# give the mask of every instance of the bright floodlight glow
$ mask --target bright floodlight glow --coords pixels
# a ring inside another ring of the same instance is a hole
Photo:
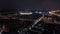
[[[51,12],[53,11],[49,12],[49,14],[55,14],[55,11]]]
[[[53,12],[57,12],[55,11],[50,11]]]
[[[42,12],[39,12],[39,14],[42,14]]]
[[[31,15],[33,13],[31,12],[25,13],[21,12],[19,13],[22,15]]]

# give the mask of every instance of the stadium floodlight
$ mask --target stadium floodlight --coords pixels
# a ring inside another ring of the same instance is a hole
[[[31,12],[20,12],[20,15],[31,15],[33,13]]]

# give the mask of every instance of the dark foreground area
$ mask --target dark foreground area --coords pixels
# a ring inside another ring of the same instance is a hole
[[[19,25],[18,27],[18,24],[13,24],[14,22],[9,21],[11,22],[4,20],[6,21],[3,21],[4,24],[9,26],[6,26],[9,28],[9,32],[5,32],[3,31],[0,33],[5,34],[60,34],[60,24],[53,24],[45,23],[41,21],[39,22],[33,27],[31,29],[27,28],[26,27],[27,30],[26,31],[22,31]],[[1,23],[2,21],[0,19],[0,21]],[[20,32],[18,32],[19,29]]]

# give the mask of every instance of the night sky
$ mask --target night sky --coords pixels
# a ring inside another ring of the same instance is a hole
[[[0,9],[5,8],[11,9],[9,8],[13,9],[17,9],[15,8],[21,9],[19,8],[26,9],[60,9],[60,1],[58,0],[0,0]]]

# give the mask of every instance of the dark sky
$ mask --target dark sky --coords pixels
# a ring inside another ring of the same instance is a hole
[[[21,9],[19,8],[26,9],[26,8],[33,9],[60,9],[60,1],[58,0],[0,0],[0,9],[5,8],[17,8]]]

